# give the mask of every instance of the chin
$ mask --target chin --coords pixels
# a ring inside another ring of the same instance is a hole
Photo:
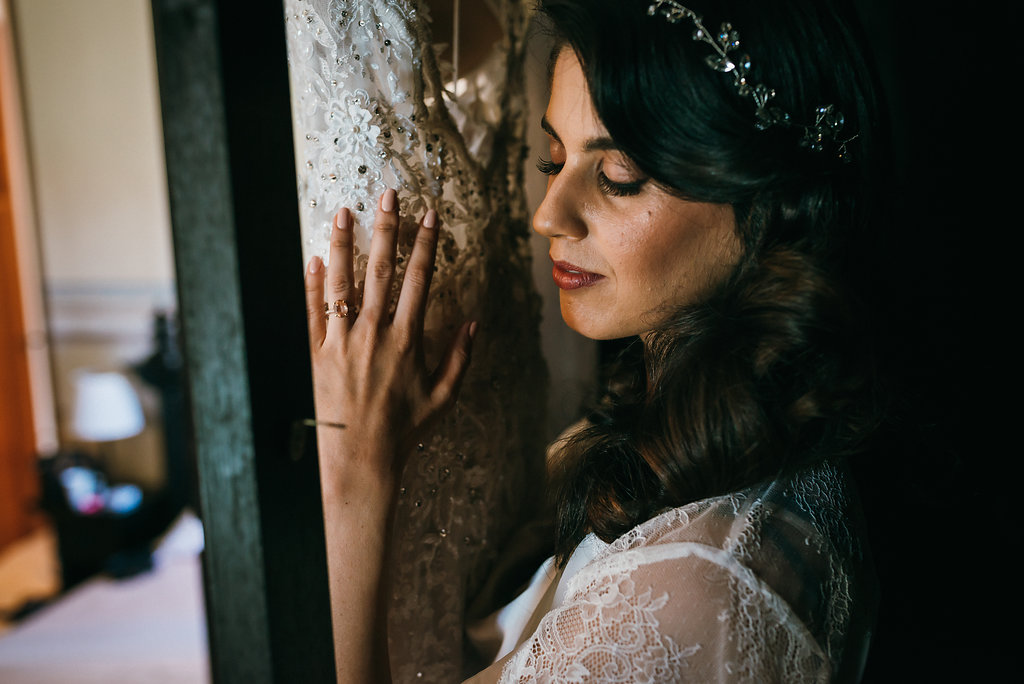
[[[640,333],[629,330],[613,321],[603,320],[599,317],[587,316],[582,312],[566,306],[564,301],[561,307],[562,317],[567,326],[582,336],[596,341],[611,340],[635,336]]]
[[[613,317],[610,307],[602,306],[597,308],[583,305],[579,300],[565,297],[564,293],[560,300],[560,309],[563,320],[569,328],[583,336],[596,341],[614,340],[637,337],[645,337],[666,321],[668,316],[663,313],[659,315],[656,311],[650,311],[645,314],[629,317]]]

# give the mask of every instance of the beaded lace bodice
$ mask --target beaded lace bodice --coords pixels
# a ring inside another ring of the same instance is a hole
[[[454,413],[408,461],[395,520],[389,618],[390,653],[395,681],[457,681],[461,668],[464,604],[486,575],[503,540],[531,511],[530,486],[542,465],[541,425],[546,377],[538,342],[539,309],[530,274],[527,215],[521,180],[525,99],[521,75],[527,14],[524,0],[495,0],[490,5],[504,35],[485,65],[459,82],[457,97],[444,84],[451,71],[435,57],[427,8],[414,0],[285,0],[304,254],[326,257],[332,215],[344,206],[355,216],[357,281],[364,275],[376,201],[387,186],[397,188],[403,222],[399,240],[399,272],[410,252],[416,222],[430,206],[437,209],[443,225],[428,313],[426,340],[428,357],[435,358],[464,320],[480,321],[472,363]]]
[[[563,578],[552,572],[534,578],[534,583],[559,583],[563,599],[530,607],[543,617],[494,665],[471,682],[810,682],[856,681],[866,652],[874,606],[874,577],[865,555],[844,472],[832,466],[821,467],[734,494],[712,498],[661,513],[608,545],[588,537],[592,558],[570,576],[572,558]]]

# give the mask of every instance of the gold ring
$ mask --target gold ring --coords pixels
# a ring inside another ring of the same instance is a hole
[[[325,302],[324,307],[324,313],[325,317],[332,315],[339,318],[344,318],[348,316],[351,309],[345,299],[339,299],[334,302],[333,305]]]

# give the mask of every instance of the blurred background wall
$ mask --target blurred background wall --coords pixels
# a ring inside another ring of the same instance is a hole
[[[174,276],[149,2],[142,0],[11,0],[11,12],[15,23],[24,112],[24,136],[31,168],[39,258],[49,330],[58,437],[61,444],[75,444],[78,440],[70,428],[76,373],[84,369],[125,371],[152,351],[154,311],[174,309]],[[134,481],[153,489],[161,484],[162,470],[159,420],[149,420],[142,434],[105,451],[112,477]],[[155,414],[154,400],[144,385],[138,387],[148,414]]]

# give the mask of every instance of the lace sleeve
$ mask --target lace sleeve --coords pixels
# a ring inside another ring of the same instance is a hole
[[[582,572],[574,584],[577,588],[570,600],[544,617],[536,631],[504,665],[500,682],[663,682],[667,681],[812,682],[829,680],[830,662],[817,641],[781,597],[727,551],[701,544],[682,542],[621,552]]]

